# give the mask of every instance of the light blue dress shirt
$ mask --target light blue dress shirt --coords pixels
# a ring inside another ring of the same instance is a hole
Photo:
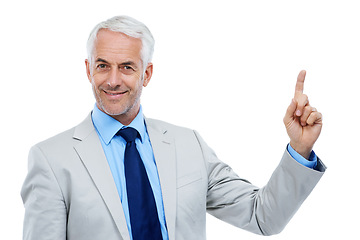
[[[305,166],[314,170],[317,165],[317,157],[314,151],[312,151],[309,157],[309,160],[306,159],[298,153],[292,148],[290,144],[288,144],[287,149],[290,154],[296,161]]]
[[[124,167],[124,156],[126,141],[121,137],[116,135],[117,132],[125,126],[118,121],[98,109],[96,105],[95,106],[92,113],[92,120],[99,137],[114,179],[123,208],[124,213],[131,240],[132,238],[129,214]],[[150,140],[147,131],[142,111],[142,107],[140,107],[140,111],[134,120],[130,123],[129,127],[135,128],[139,133],[141,138],[137,138],[135,142],[140,155],[144,163],[154,195],[155,200],[157,207],[158,215],[164,240],[168,240],[168,236],[164,211],[161,188],[156,164]],[[317,164],[317,157],[313,151],[312,152],[308,161],[298,153],[288,144],[287,149],[290,154],[296,161],[305,166],[314,169]]]
[[[129,213],[124,166],[124,154],[126,145],[126,141],[121,136],[117,136],[116,133],[125,126],[118,121],[98,109],[96,105],[95,106],[92,113],[92,119],[96,130],[98,134],[105,154],[113,176],[122,205],[124,213],[131,239],[132,239],[131,228]],[[166,225],[161,188],[157,168],[150,140],[146,128],[141,107],[139,112],[135,119],[128,126],[136,129],[141,136],[135,140],[137,148],[145,167],[154,195],[163,238],[164,240],[168,240],[168,235]]]

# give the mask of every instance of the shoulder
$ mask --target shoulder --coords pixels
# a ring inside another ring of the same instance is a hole
[[[181,146],[187,149],[191,149],[196,147],[203,148],[206,144],[200,135],[197,131],[189,128],[176,125],[163,121],[155,119],[147,118],[145,119],[147,128],[150,138],[154,138],[156,136],[163,136],[169,139],[173,139],[176,143],[177,147]]]
[[[146,118],[145,120],[147,128],[163,133],[168,133],[177,135],[180,134],[187,134],[194,135],[194,134],[196,131],[192,129],[186,127],[180,126],[166,122],[161,120],[149,118]]]
[[[95,129],[92,123],[91,117],[92,116],[88,115],[83,122],[69,129],[55,135],[51,137],[36,144],[35,143],[35,147],[46,150],[45,149],[53,151],[60,151],[68,148],[72,148],[75,145],[81,140],[85,138],[93,131],[95,131]]]
[[[41,150],[42,152],[55,151],[62,151],[67,148],[74,145],[73,144],[73,136],[75,129],[75,127],[72,128],[67,130],[49,138],[42,141],[34,145],[33,148],[37,148]]]

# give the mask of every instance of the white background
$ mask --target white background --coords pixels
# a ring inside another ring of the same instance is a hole
[[[221,159],[231,165],[239,175],[259,186],[264,186],[280,160],[288,140],[282,121],[283,115],[293,96],[297,74],[302,68],[307,70],[305,93],[309,95],[310,103],[324,114],[324,125],[322,133],[315,147],[315,151],[328,167],[326,174],[295,216],[282,233],[269,239],[319,239],[334,238],[355,239],[359,222],[359,157],[358,153],[359,135],[359,112],[360,16],[357,1],[318,1],[314,0],[290,1],[209,1],[146,1],[124,0],[113,1],[99,0],[23,1],[2,2],[0,10],[1,38],[0,50],[1,112],[0,122],[2,142],[1,147],[0,187],[0,239],[21,239],[24,210],[20,196],[20,189],[26,174],[28,149],[34,144],[78,124],[92,110],[94,99],[85,73],[86,43],[88,34],[97,23],[113,16],[123,14],[137,18],[148,26],[156,39],[153,78],[143,94],[142,102],[146,116],[197,129]],[[224,223],[208,215],[207,239],[258,239],[262,238]]]

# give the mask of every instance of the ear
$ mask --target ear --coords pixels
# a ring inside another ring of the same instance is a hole
[[[148,63],[148,64],[145,71],[144,75],[144,79],[143,86],[146,87],[150,81],[151,77],[152,77],[153,69],[153,65],[152,63]]]
[[[91,77],[90,62],[88,59],[85,59],[86,71],[88,79],[90,83],[92,82]]]

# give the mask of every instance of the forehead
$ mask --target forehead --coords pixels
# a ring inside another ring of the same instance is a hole
[[[131,37],[119,32],[114,32],[106,29],[102,29],[98,32],[94,47],[93,56],[96,58],[101,57],[105,57],[118,59],[125,58],[130,58],[133,60],[140,59],[140,55],[142,44],[141,39]]]

